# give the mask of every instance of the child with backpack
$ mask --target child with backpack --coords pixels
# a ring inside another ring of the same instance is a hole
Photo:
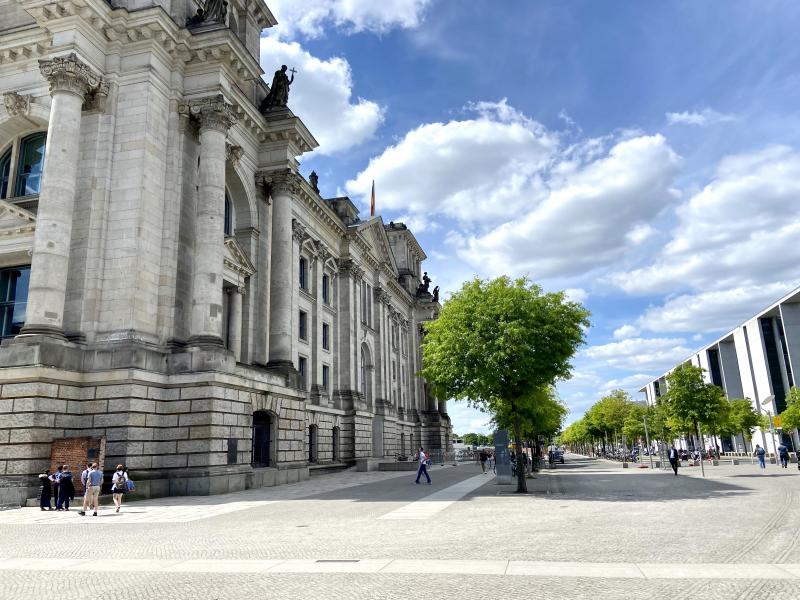
[[[128,476],[123,465],[118,463],[115,473],[112,477],[112,496],[116,508],[115,512],[119,513],[121,506],[122,498],[125,493],[129,491],[128,486]]]

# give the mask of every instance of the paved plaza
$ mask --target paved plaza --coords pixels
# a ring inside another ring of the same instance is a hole
[[[531,494],[516,497],[473,464],[433,468],[433,486],[413,484],[413,473],[347,473],[320,476],[298,484],[213,497],[150,500],[128,503],[118,515],[105,506],[97,518],[25,508],[0,512],[1,598],[40,598],[52,593],[55,580],[65,593],[102,597],[123,595],[127,598],[460,598],[465,597],[536,598],[797,598],[800,592],[800,472],[772,467],[763,472],[749,464],[708,467],[703,480],[697,467],[683,468],[677,478],[667,471],[631,468],[623,470],[619,464],[567,455],[567,464],[529,480]]]

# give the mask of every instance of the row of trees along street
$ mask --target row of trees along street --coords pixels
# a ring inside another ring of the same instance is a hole
[[[522,447],[524,440],[535,440],[539,436],[551,436],[559,432],[568,411],[555,392],[555,382],[570,378],[571,360],[579,346],[585,343],[585,330],[589,325],[589,312],[579,303],[567,300],[563,292],[545,294],[540,287],[523,278],[512,280],[506,276],[491,280],[474,279],[466,283],[445,302],[438,318],[425,324],[421,375],[426,379],[436,397],[463,400],[489,414],[495,427],[512,430],[517,464],[517,493],[527,493]]]
[[[586,412],[583,418],[568,426],[561,435],[561,442],[579,451],[608,454],[609,439],[616,450],[620,444],[627,451],[627,441],[643,440],[647,432],[651,440],[668,446],[681,437],[694,438],[699,442],[694,446],[702,452],[703,434],[708,435],[717,447],[720,436],[736,436],[741,433],[746,440],[750,440],[756,427],[770,427],[764,415],[759,415],[749,399],[739,398],[728,400],[720,387],[704,382],[703,369],[685,363],[667,375],[667,392],[659,398],[653,407],[633,402],[628,394],[621,390],[616,390],[603,397]],[[789,403],[800,424],[800,394],[795,394],[798,401]]]

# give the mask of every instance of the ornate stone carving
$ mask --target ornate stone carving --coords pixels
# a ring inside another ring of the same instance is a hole
[[[178,105],[178,110],[179,114],[186,114],[199,121],[201,129],[214,129],[223,132],[227,132],[227,130],[237,122],[232,106],[225,101],[222,95],[212,96],[188,101]]]
[[[67,56],[62,56],[49,59],[39,59],[40,72],[49,81],[51,94],[57,91],[64,91],[73,93],[85,98],[89,92],[93,92],[104,85],[105,95],[108,95],[108,85],[101,76],[97,74],[87,65],[78,59],[76,54],[72,53]]]
[[[391,295],[387,291],[380,287],[376,287],[374,290],[374,296],[377,301],[387,305],[391,304]]]
[[[293,218],[292,223],[292,238],[301,242],[307,237],[307,232],[305,227],[300,222]]]
[[[339,259],[338,264],[340,275],[349,275],[357,280],[362,279],[365,273],[364,270],[351,259]]]
[[[226,160],[230,161],[234,167],[238,166],[240,160],[244,152],[243,148],[240,146],[231,144],[226,141]]]
[[[328,259],[332,257],[331,253],[328,249],[322,242],[318,242],[318,256],[323,263],[327,261]]]
[[[298,194],[300,190],[300,178],[294,171],[287,169],[285,170],[269,171],[260,173],[256,175],[256,183],[264,186],[269,190],[269,195],[280,194]]]
[[[8,114],[12,116],[27,116],[30,111],[31,95],[21,95],[12,91],[3,94],[5,108]]]

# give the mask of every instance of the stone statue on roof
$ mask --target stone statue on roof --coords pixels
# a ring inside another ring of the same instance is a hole
[[[287,74],[288,69],[286,65],[282,65],[280,70],[275,72],[270,90],[268,94],[264,99],[259,107],[259,111],[264,114],[274,109],[287,107],[290,87],[294,80],[295,69],[288,70],[291,74],[291,79]]]

